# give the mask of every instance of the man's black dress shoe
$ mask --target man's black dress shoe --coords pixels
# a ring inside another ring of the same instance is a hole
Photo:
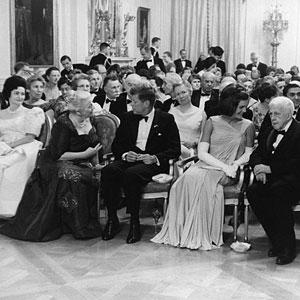
[[[126,240],[127,243],[130,244],[138,242],[141,238],[141,235],[140,226],[139,222],[134,222],[130,224],[130,228],[129,233]]]
[[[109,220],[108,221],[103,232],[102,237],[103,240],[108,240],[113,239],[116,234],[121,230],[120,228],[119,221]]]
[[[269,248],[268,254],[267,252],[268,257],[277,257],[278,255],[278,251],[274,250],[276,249],[271,248],[270,250]]]
[[[285,250],[281,252],[278,256],[276,260],[276,264],[279,265],[285,265],[290,263],[295,259],[296,255],[295,250],[285,249]]]

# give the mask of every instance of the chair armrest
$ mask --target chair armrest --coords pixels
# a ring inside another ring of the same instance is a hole
[[[183,168],[187,163],[195,161],[193,162],[195,162],[199,160],[198,156],[196,155],[189,157],[185,159],[181,160],[178,161],[177,164],[179,167]]]

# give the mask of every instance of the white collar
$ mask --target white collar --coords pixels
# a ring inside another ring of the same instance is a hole
[[[286,132],[288,131],[289,127],[290,127],[293,120],[292,118],[286,125],[283,130]]]

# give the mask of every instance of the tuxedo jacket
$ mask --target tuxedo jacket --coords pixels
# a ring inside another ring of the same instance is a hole
[[[262,77],[266,76],[267,67],[269,67],[265,64],[260,62],[259,63],[257,67],[257,68],[260,72],[261,76]],[[255,64],[251,63],[247,65],[247,70],[250,70],[251,71],[254,65]]]
[[[180,74],[183,70],[183,67],[181,59],[180,58],[176,60],[175,59],[174,63],[176,67],[176,73]],[[191,61],[189,60],[185,60],[186,64],[185,67],[192,67]]]
[[[84,73],[88,73],[86,72],[91,69],[90,68],[88,65],[84,64],[71,64],[73,65],[73,69],[78,69],[82,71]],[[61,76],[63,77],[67,77],[71,71],[72,70],[68,71],[64,69],[61,72]]]
[[[151,46],[150,48],[151,52],[151,54],[157,58],[159,58],[159,55],[158,50],[157,52],[155,48]],[[155,56],[154,54],[155,52]]]
[[[119,118],[125,113],[127,112],[127,93],[122,93],[116,100],[111,102],[109,111],[113,114],[117,116]],[[102,95],[97,96],[92,100],[95,102],[96,102],[103,108],[106,98],[106,94],[104,93],[100,94]]]
[[[141,60],[139,61],[138,61],[136,66],[135,67],[137,74],[139,70],[144,69],[148,70],[149,69],[145,60]],[[163,72],[166,72],[164,64],[162,60],[161,59],[154,56],[154,64],[158,65]]]
[[[107,70],[111,65],[111,59],[104,55],[105,54],[100,53],[97,55],[92,57],[89,65],[92,69],[95,65],[100,64],[104,65]]]
[[[162,168],[167,171],[170,159],[177,159],[181,152],[180,139],[178,129],[173,116],[170,114],[157,110],[155,110],[152,124],[146,144],[145,151],[143,151],[136,146],[136,142],[138,133],[139,121],[135,114],[131,111],[123,115],[120,119],[120,125],[117,130],[115,138],[112,144],[112,151],[116,158],[117,159],[121,159],[123,154],[130,151],[133,151],[137,153],[143,153],[152,155],[156,155]]]
[[[272,130],[272,125],[270,115],[271,114],[267,113],[261,125],[258,136],[258,141],[259,143],[261,139],[265,138],[265,137],[269,132],[271,128]],[[299,121],[300,121],[300,109],[298,109],[298,111],[295,117],[296,120]]]
[[[275,131],[273,127],[266,129],[267,131],[261,138],[258,144],[258,146],[251,155],[249,163],[253,168],[259,164],[264,164],[270,166],[271,170],[271,174],[268,178],[273,182],[279,181],[284,184],[286,184],[298,192],[300,192],[300,184],[299,186],[300,178],[300,123],[294,120],[293,120],[289,128],[274,151],[273,144],[276,140],[275,135]]]

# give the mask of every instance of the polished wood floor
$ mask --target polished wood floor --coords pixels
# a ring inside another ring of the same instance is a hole
[[[154,234],[153,220],[149,218],[142,219],[144,233],[142,241],[131,246],[125,243],[128,227],[128,219],[122,218],[122,232],[113,240],[105,242],[100,239],[85,241],[74,240],[71,236],[67,235],[58,240],[46,243],[32,243],[13,240],[0,235],[0,299],[44,300],[57,299],[61,300],[68,299],[72,300],[87,299],[120,299],[125,300],[156,299],[160,300],[175,299],[256,299],[300,299],[300,254],[292,264],[285,266],[276,266],[273,258],[267,258],[268,242],[260,225],[256,223],[251,225],[250,234],[252,249],[244,254],[235,253],[230,248],[232,228],[226,225],[224,229],[225,245],[220,249],[207,252],[174,248],[167,246],[154,244],[149,241]],[[300,253],[300,222],[298,219],[296,227],[298,240],[297,247]],[[243,232],[242,224],[239,229],[239,234]]]

